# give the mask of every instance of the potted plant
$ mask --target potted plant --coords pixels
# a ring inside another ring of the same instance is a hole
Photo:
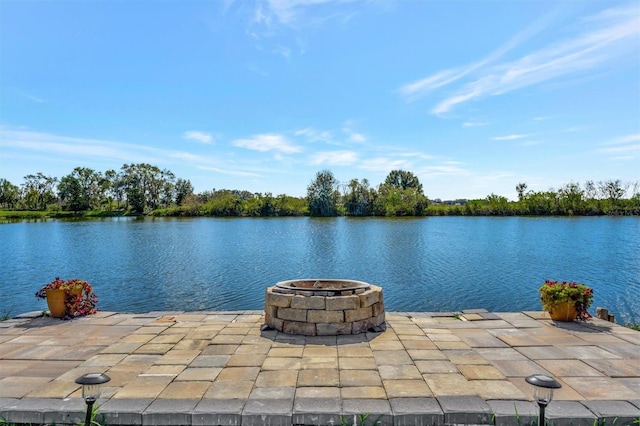
[[[540,298],[544,310],[548,311],[552,319],[562,321],[571,321],[577,318],[580,320],[585,320],[592,317],[587,310],[591,305],[593,297],[593,290],[588,286],[574,282],[546,280],[544,284],[539,288]]]
[[[98,298],[91,286],[87,281],[78,279],[63,280],[57,276],[54,280],[46,284],[36,293],[36,297],[46,299],[51,316],[58,318],[69,319],[94,313],[97,311],[96,307]]]

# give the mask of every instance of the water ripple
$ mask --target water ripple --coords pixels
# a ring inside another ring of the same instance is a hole
[[[407,219],[291,218],[257,219],[139,219],[121,218],[85,221],[22,222],[0,225],[0,260],[2,264],[0,295],[4,303],[0,313],[44,309],[46,303],[32,296],[38,288],[56,276],[85,278],[91,282],[100,296],[100,308],[106,310],[141,312],[156,310],[228,310],[263,309],[265,288],[281,280],[307,277],[350,278],[383,286],[387,311],[450,311],[480,307],[495,311],[540,310],[537,289],[546,278],[574,280],[593,286],[595,293],[594,306],[606,306],[621,321],[640,321],[640,218],[411,218]]]

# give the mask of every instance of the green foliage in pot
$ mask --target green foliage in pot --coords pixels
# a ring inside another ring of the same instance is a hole
[[[581,320],[592,318],[587,309],[591,306],[593,298],[593,290],[588,286],[574,282],[546,280],[544,284],[539,288],[540,298],[544,310],[548,311],[552,311],[557,305],[568,302],[572,303],[575,307],[577,312],[577,318]]]

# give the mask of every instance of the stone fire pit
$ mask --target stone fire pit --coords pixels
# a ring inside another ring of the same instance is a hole
[[[275,286],[267,288],[265,300],[265,326],[285,333],[307,335],[331,335],[356,334],[368,331],[381,331],[386,330],[382,288],[360,281],[337,279],[301,279],[278,282]]]

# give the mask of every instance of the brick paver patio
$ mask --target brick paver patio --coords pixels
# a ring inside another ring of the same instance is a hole
[[[338,336],[294,336],[272,330],[260,331],[264,320],[261,312],[159,312],[136,314],[104,312],[67,322],[33,314],[0,323],[0,417],[15,423],[71,423],[83,420],[85,406],[75,379],[86,373],[106,373],[112,380],[103,387],[100,410],[109,424],[202,425],[339,425],[346,420],[352,424],[358,415],[369,414],[369,424],[376,420],[388,425],[475,424],[516,424],[516,410],[523,425],[536,420],[537,411],[524,377],[538,372],[554,376],[562,385],[546,412],[555,425],[593,425],[595,420],[618,425],[633,424],[640,416],[640,332],[597,319],[582,323],[556,323],[540,312],[493,313],[475,309],[457,318],[447,313],[388,313],[386,332]]]

